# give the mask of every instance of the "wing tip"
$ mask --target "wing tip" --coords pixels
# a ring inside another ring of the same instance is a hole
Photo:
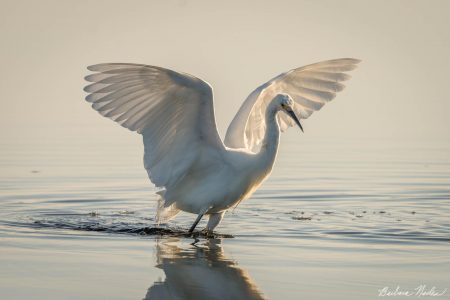
[[[332,59],[327,61],[319,62],[320,63],[334,63],[332,62],[338,63],[343,62],[345,64],[349,64],[356,65],[363,61],[360,59],[349,57],[343,57],[345,58]]]
[[[106,66],[110,66],[115,64],[113,63],[99,63],[101,64],[96,64],[87,66],[87,68],[89,71],[96,72],[102,72],[102,69]]]
[[[141,64],[131,63],[126,63],[121,62],[117,63],[101,63],[87,66],[87,70],[94,72],[99,72],[101,73],[106,72],[117,69],[130,68],[140,68],[144,67],[146,68],[150,67],[151,68],[164,69],[159,67]]]
[[[349,58],[342,58],[342,60],[347,60],[355,64],[357,64],[361,62],[362,60],[360,59],[348,57]]]
[[[85,81],[90,82],[96,82],[95,75],[97,74],[91,74],[84,77],[84,79]]]
[[[86,86],[83,88],[83,91],[87,93],[91,93],[93,91],[91,90],[92,84],[90,84]]]

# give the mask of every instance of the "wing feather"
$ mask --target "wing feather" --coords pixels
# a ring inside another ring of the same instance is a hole
[[[285,93],[290,95],[294,101],[294,109],[297,115],[302,119],[306,119],[315,111],[319,110],[328,102],[335,98],[337,92],[342,91],[345,87],[342,82],[350,79],[350,75],[344,73],[355,69],[357,65],[360,61],[352,58],[339,59],[324,61],[292,70],[282,74],[265,83],[253,91],[244,102],[228,128],[225,139],[225,145],[232,148],[245,148],[252,151],[258,151],[265,132],[265,112],[271,100],[279,93]],[[285,113],[279,113],[277,117],[282,132],[295,124],[291,118]]]
[[[86,98],[100,114],[117,122],[124,127],[142,134],[144,143],[144,164],[152,181],[159,187],[169,187],[183,177],[193,165],[197,163],[202,152],[206,148],[210,151],[216,151],[220,153],[225,149],[217,131],[214,114],[212,91],[211,87],[205,82],[191,75],[153,66],[135,64],[115,63],[91,65],[87,69],[96,73],[84,77],[90,84],[86,86],[84,90],[89,93]]]

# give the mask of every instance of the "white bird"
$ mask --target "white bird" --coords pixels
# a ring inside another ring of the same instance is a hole
[[[157,222],[167,222],[181,210],[198,215],[189,232],[193,231],[204,214],[210,217],[205,231],[212,232],[222,219],[226,211],[251,195],[271,173],[278,149],[280,132],[296,124],[302,129],[299,119],[305,119],[335,97],[344,87],[341,82],[351,78],[346,72],[355,69],[359,59],[343,58],[316,63],[286,72],[265,83],[253,91],[244,102],[228,128],[223,143],[217,131],[214,113],[212,87],[206,82],[191,75],[149,65],[121,63],[108,63],[89,66],[89,70],[97,73],[86,76],[86,80],[93,83],[84,88],[90,94],[85,98],[100,114],[117,122],[124,127],[142,134],[144,144],[144,165],[152,182],[160,188],[157,215]]]

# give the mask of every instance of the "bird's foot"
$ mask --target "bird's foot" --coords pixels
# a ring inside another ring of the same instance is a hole
[[[215,236],[214,232],[212,231],[214,230],[210,230],[207,228],[205,228],[200,231],[200,233],[206,238],[214,238]]]
[[[213,231],[209,230],[207,230],[206,228],[200,231],[194,232],[193,231],[190,235],[193,239],[194,237],[194,242],[190,244],[194,246],[200,241],[200,238],[210,239],[211,238],[215,238]]]
[[[199,238],[204,238],[208,239],[211,238],[215,238],[216,236],[212,230],[207,230],[209,229],[205,228],[200,231],[193,232],[188,234],[187,236],[194,238],[196,240],[195,243],[197,243]]]

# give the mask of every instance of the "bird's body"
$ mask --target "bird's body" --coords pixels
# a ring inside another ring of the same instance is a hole
[[[210,157],[197,163],[196,163],[183,179],[172,188],[164,192],[164,200],[170,202],[177,203],[177,208],[184,211],[197,214],[204,210],[210,213],[220,212],[232,206],[244,198],[252,190],[253,186],[258,185],[263,177],[264,170],[257,165],[257,155],[242,151],[238,151],[231,149],[227,149],[222,155],[217,156],[207,153],[203,154]],[[220,160],[221,164],[217,164],[214,159]],[[196,184],[199,182],[203,184]]]
[[[180,210],[196,214],[198,218],[192,227],[191,232],[204,214],[211,216],[206,229],[212,230],[220,223],[224,212],[250,196],[271,172],[277,153],[280,131],[296,123],[302,128],[297,116],[304,119],[334,97],[344,87],[339,82],[350,78],[343,72],[352,70],[359,61],[352,59],[339,59],[315,64],[284,73],[259,87],[246,100],[228,129],[224,144],[218,135],[214,117],[211,87],[205,82],[190,75],[152,66],[128,64],[102,64],[88,67],[98,73],[87,76],[86,80],[95,82],[84,89],[90,93],[86,98],[96,110],[127,128],[142,134],[145,148],[144,164],[152,182],[163,189],[158,192],[160,199],[157,217],[159,221],[167,221],[176,215]]]
[[[255,153],[245,149],[235,149],[226,147],[221,151],[211,151],[207,148],[199,155],[199,159],[176,185],[162,195],[167,203],[177,203],[177,208],[184,211],[197,214],[202,212],[213,213],[221,212],[235,205],[253,193],[270,173],[274,163],[278,148],[280,131],[275,119],[277,111],[277,106],[273,104],[273,108],[269,109],[266,117],[268,126],[262,147],[259,152]]]

